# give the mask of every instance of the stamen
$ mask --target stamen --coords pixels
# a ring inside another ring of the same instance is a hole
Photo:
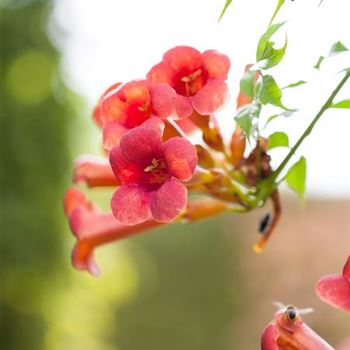
[[[146,112],[147,110],[147,105],[146,104],[142,106],[138,106],[137,109],[141,112]]]
[[[155,171],[158,167],[159,164],[157,159],[153,159],[152,162],[152,164],[148,166],[143,170],[146,172],[151,172]]]
[[[197,78],[197,77],[201,75],[202,71],[202,69],[199,69],[197,70],[191,74],[187,76],[182,77],[181,80],[182,82],[187,83],[191,82],[192,81]]]

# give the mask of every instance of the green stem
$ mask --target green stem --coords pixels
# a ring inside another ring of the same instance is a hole
[[[271,182],[274,182],[279,175],[283,170],[291,158],[295,153],[304,140],[312,131],[315,125],[323,114],[332,104],[335,97],[346,82],[350,76],[350,71],[348,71],[344,77],[337,86],[324,104],[314,118],[307,128],[287,155],[281,163],[273,174],[270,179]]]

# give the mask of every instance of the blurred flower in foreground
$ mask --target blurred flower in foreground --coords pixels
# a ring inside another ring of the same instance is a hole
[[[327,275],[323,277],[317,282],[316,287],[316,292],[321,300],[337,308],[340,308],[350,313],[350,254],[344,266],[341,274],[337,274]]]
[[[334,348],[325,341],[306,324],[305,324],[300,315],[312,311],[307,309],[303,310],[299,310],[293,306],[282,306],[275,314],[273,319],[265,328],[261,337],[261,350],[334,350]]]

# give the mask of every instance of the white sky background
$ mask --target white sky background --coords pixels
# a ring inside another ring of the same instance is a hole
[[[241,76],[246,63],[254,62],[257,41],[266,28],[277,0],[234,0],[221,22],[216,22],[225,0],[55,0],[52,31],[54,39],[63,51],[62,68],[69,86],[86,100],[91,108],[105,89],[114,82],[143,78],[150,68],[160,61],[163,52],[177,45],[190,45],[200,50],[215,49],[227,54],[231,60],[229,79],[231,98],[226,106],[218,115],[222,128],[226,131],[233,129],[233,117],[235,113],[235,101]],[[350,66],[350,52],[324,60],[320,72],[312,68],[320,55],[327,54],[331,45],[339,39],[350,49],[350,0],[324,0],[322,6],[318,8],[319,0],[288,0],[275,21],[289,20],[284,28],[288,34],[288,46],[285,60],[272,71],[280,87],[301,79],[313,82],[285,92],[284,102],[288,107],[299,108],[300,112],[289,118],[273,122],[269,131],[287,131],[292,145],[342,77],[338,72],[343,68]],[[350,110],[328,110],[297,154],[306,156],[308,163],[307,196],[350,197]],[[348,81],[336,100],[350,98],[350,85]],[[277,164],[287,151],[276,150],[271,153]],[[283,43],[285,31],[275,38],[277,43]]]

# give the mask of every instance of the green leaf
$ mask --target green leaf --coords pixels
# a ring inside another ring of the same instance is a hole
[[[275,132],[268,137],[268,150],[278,147],[288,147],[289,145],[289,139],[287,134],[283,132]]]
[[[346,47],[339,41],[332,45],[327,56],[328,57],[333,56],[340,53],[345,52],[350,50]],[[314,67],[316,69],[320,69],[320,67],[323,61],[326,57],[322,56],[320,56],[317,62]]]
[[[343,100],[338,102],[331,105],[330,108],[339,108],[350,109],[350,99],[346,99],[348,100]]]
[[[297,109],[293,109],[289,110],[286,110],[281,113],[275,114],[268,117],[264,126],[264,128],[266,128],[268,124],[274,120],[275,119],[282,116],[285,117],[289,117],[294,114],[294,113],[298,111]]]
[[[284,46],[282,48],[278,49],[273,48],[274,43],[270,42],[268,44],[266,50],[264,54],[264,59],[260,61],[260,68],[266,70],[271,68],[277,65],[283,58],[285,54],[287,46],[287,40],[286,38]]]
[[[236,122],[245,133],[248,137],[249,136],[251,131],[252,125],[252,118],[247,114],[243,114],[245,115],[240,115],[236,117]]]
[[[254,90],[255,82],[254,77],[256,73],[255,71],[246,71],[244,75],[240,81],[240,89],[246,96],[251,98],[252,99],[253,99],[255,94]]]
[[[339,40],[338,42],[334,43],[331,48],[328,55],[331,56],[342,52],[349,51]]]
[[[272,25],[271,24],[277,15],[279,11],[283,4],[284,4],[285,0],[278,0],[277,3],[275,10],[272,17],[270,21],[270,24],[268,25]]]
[[[314,68],[319,70],[322,63],[325,58],[324,56],[320,56],[317,62],[313,68]]]
[[[270,42],[270,38],[274,35],[279,28],[283,26],[285,22],[281,22],[273,25],[270,25],[265,33],[260,37],[257,48],[256,57],[256,61],[260,61],[267,58],[271,52],[274,43]]]
[[[282,90],[285,89],[289,88],[293,88],[301,85],[307,84],[307,82],[303,80],[300,80],[296,82],[283,87]]]
[[[239,109],[238,113],[235,117],[235,119],[237,123],[245,133],[247,137],[249,137],[251,133],[253,124],[253,120],[259,116],[261,108],[261,106],[254,103],[246,105]]]
[[[273,77],[269,75],[265,75],[263,78],[262,87],[260,96],[260,100],[262,104],[269,104],[280,107],[286,110],[290,110],[284,106],[281,100],[282,96],[282,94],[281,90],[275,81]]]
[[[232,2],[232,0],[226,0],[224,6],[222,10],[218,21],[220,21],[222,19],[228,8],[231,4]]]
[[[291,166],[288,171],[285,177],[285,179],[289,187],[297,193],[302,200],[304,197],[305,192],[306,174],[307,170],[306,159],[303,157],[301,157],[298,162]]]

